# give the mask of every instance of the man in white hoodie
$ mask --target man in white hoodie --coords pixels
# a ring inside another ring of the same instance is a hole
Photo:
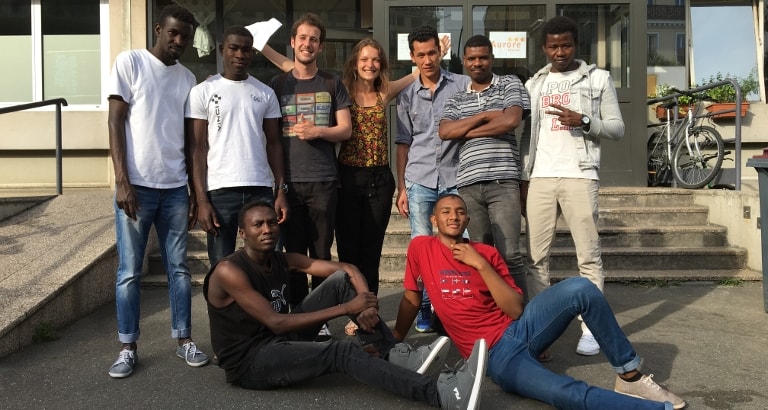
[[[600,149],[601,139],[619,140],[625,132],[613,82],[608,72],[574,58],[578,41],[578,26],[568,17],[558,16],[547,21],[542,27],[542,39],[543,49],[550,63],[535,74],[526,84],[531,100],[531,112],[521,142],[521,150],[524,166],[521,187],[521,197],[526,218],[530,264],[528,286],[531,298],[549,286],[549,257],[556,230],[557,217],[562,214],[571,232],[575,245],[580,275],[588,279],[602,291],[604,279],[599,237],[597,232]],[[577,354],[596,355],[601,349],[588,328],[582,323],[583,333],[577,347]]]

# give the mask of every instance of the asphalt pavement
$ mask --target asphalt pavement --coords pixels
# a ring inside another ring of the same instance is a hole
[[[342,375],[327,376],[295,387],[269,391],[248,391],[225,383],[223,370],[213,365],[193,369],[174,355],[175,343],[170,337],[167,291],[163,288],[143,288],[142,293],[142,321],[138,352],[139,363],[131,377],[124,379],[111,379],[106,372],[119,351],[113,303],[107,304],[92,314],[57,332],[58,340],[38,343],[0,360],[0,409],[182,408],[239,409],[415,409],[428,407],[358,383]],[[747,282],[737,286],[726,286],[710,282],[683,282],[660,287],[608,282],[604,289],[620,323],[644,361],[643,372],[655,374],[653,379],[687,400],[689,409],[768,409],[768,390],[765,386],[768,366],[768,316],[763,309],[762,282]],[[576,322],[568,330],[552,347],[553,360],[545,366],[600,387],[612,388],[615,376],[604,356],[582,357],[574,353],[580,330]],[[501,391],[490,379],[485,378],[481,409],[549,409],[548,405]],[[211,355],[208,320],[201,288],[195,288],[193,295],[193,337],[202,350]],[[402,290],[397,284],[380,289],[382,315],[392,327]],[[343,338],[344,318],[331,321],[331,330],[336,337]],[[412,333],[408,340],[415,344],[429,343],[435,336]],[[453,347],[448,363],[460,359]]]

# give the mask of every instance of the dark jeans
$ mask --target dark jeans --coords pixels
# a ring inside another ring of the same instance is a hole
[[[338,192],[338,184],[336,180],[326,182],[295,182],[290,184],[287,196],[290,209],[290,215],[283,228],[283,236],[285,251],[303,254],[315,259],[330,260],[333,240]],[[291,306],[297,306],[309,293],[307,277],[303,272],[297,272],[292,275],[291,282]],[[312,277],[312,284],[313,290],[323,282],[320,278]]]
[[[372,292],[377,293],[379,282],[379,267],[384,238],[391,213],[393,196],[395,189],[395,181],[389,166],[371,167],[353,167],[340,165],[341,186],[339,190],[336,221],[336,237],[339,260],[356,265],[365,277]]]
[[[208,198],[216,212],[216,216],[220,224],[218,236],[207,234],[207,247],[209,259],[212,267],[224,257],[235,251],[238,229],[238,214],[245,204],[257,200],[274,203],[272,187],[229,187],[208,191]]]
[[[239,381],[240,386],[250,389],[263,390],[289,386],[324,375],[340,373],[347,375],[358,381],[413,400],[424,401],[434,406],[439,406],[436,380],[398,366],[363,351],[360,347],[349,341],[312,342],[322,324],[317,325],[291,337],[299,340],[286,340],[265,345],[254,355],[249,368]],[[315,311],[338,305],[354,298],[356,294],[346,273],[339,271],[332,275],[309,294],[307,298],[295,309],[294,313]],[[383,332],[387,346],[394,346],[394,338],[384,322],[380,321],[376,331]]]
[[[475,183],[458,189],[459,193],[467,205],[467,211],[470,217],[470,221],[467,230],[471,240],[495,246],[504,258],[509,271],[518,287],[527,295],[526,288],[526,275],[520,250],[521,213],[519,184],[518,180],[508,179]]]

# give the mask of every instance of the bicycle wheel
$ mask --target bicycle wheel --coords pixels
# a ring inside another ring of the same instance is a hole
[[[694,189],[703,187],[714,179],[721,167],[724,157],[724,143],[721,136],[714,128],[707,126],[696,126],[687,138],[687,143],[685,138],[677,143],[673,160],[673,170],[674,176],[680,186],[685,188]]]
[[[667,160],[665,139],[662,132],[655,132],[650,136],[648,143],[648,158],[647,162],[648,172],[648,187],[664,186],[668,186],[671,181],[671,175],[669,161]]]

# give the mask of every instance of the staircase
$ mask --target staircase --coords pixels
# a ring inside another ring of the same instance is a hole
[[[758,273],[746,269],[746,249],[728,245],[726,227],[708,223],[708,207],[694,204],[692,191],[664,188],[602,188],[599,197],[599,228],[606,281],[639,280],[666,280],[675,281],[698,280],[716,280],[724,278],[754,279],[759,277]],[[394,205],[381,257],[380,278],[381,283],[398,283],[402,281],[407,246],[410,240],[409,220],[399,216]],[[550,265],[552,279],[558,280],[578,274],[574,245],[566,225],[561,219],[558,223],[556,238],[551,252]],[[195,284],[201,284],[208,267],[205,234],[198,229],[190,233],[188,248],[188,262]],[[143,280],[144,285],[163,285],[167,282],[159,255],[156,251],[149,256],[149,273]],[[525,237],[524,231],[521,240],[521,252],[526,256]]]

